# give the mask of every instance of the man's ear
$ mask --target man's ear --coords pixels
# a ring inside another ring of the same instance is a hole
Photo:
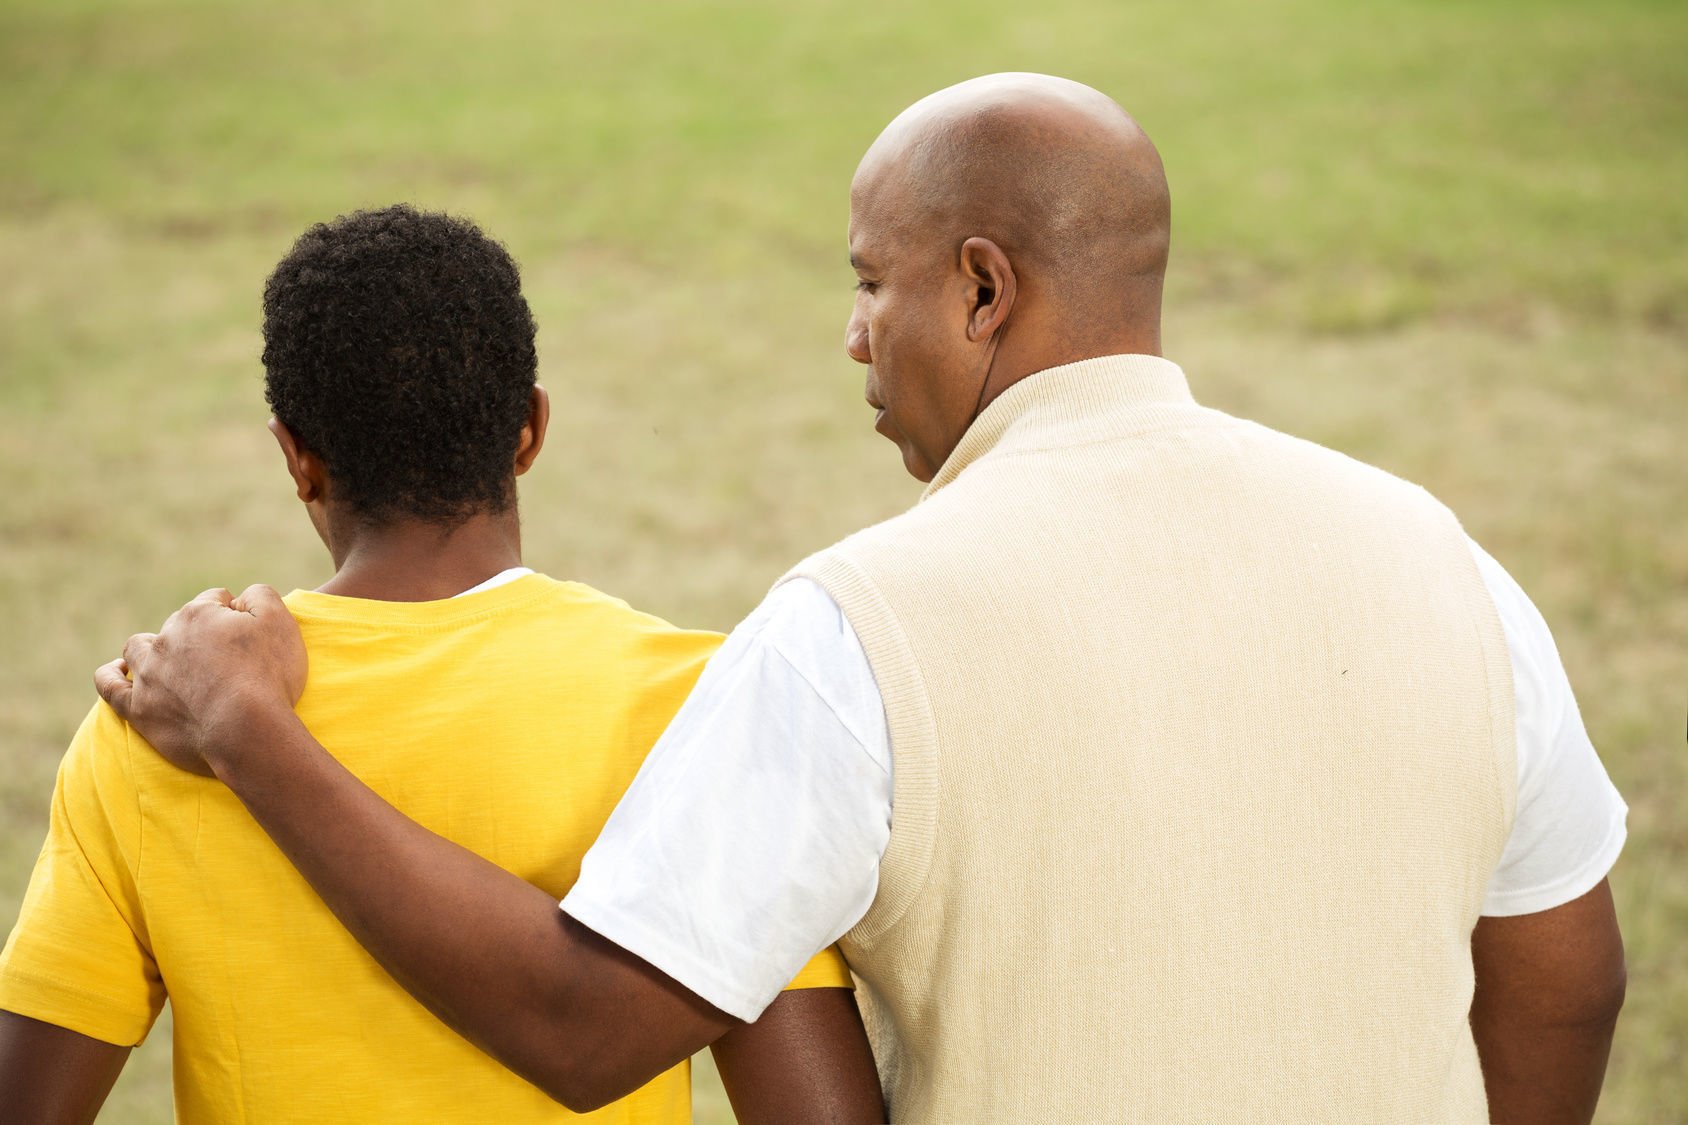
[[[987,238],[975,236],[967,239],[961,246],[961,270],[968,281],[971,306],[967,328],[968,340],[975,342],[986,341],[1003,326],[1012,310],[1017,294],[1017,279],[1007,256],[995,242]]]
[[[297,496],[302,502],[309,503],[322,499],[326,489],[326,472],[322,461],[315,455],[300,448],[288,427],[277,418],[273,417],[268,421],[268,428],[275,437],[283,453],[289,473],[295,482]]]
[[[548,392],[536,382],[530,395],[529,416],[521,431],[514,463],[514,474],[520,476],[530,468],[542,448],[548,426],[550,410]]]

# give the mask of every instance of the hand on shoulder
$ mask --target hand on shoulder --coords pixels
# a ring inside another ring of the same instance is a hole
[[[168,618],[158,633],[135,634],[125,644],[122,657],[95,670],[95,686],[102,698],[168,760],[179,767],[200,774],[214,774],[219,762],[240,752],[255,726],[278,716],[289,716],[304,687],[308,662],[299,628],[277,592],[267,585],[253,585],[236,598],[226,589],[206,590]]]

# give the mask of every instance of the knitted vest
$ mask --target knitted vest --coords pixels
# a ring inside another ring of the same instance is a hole
[[[894,819],[874,905],[844,940],[895,1121],[1478,1122],[1488,1118],[1468,1013],[1474,988],[1469,939],[1512,820],[1515,786],[1511,673],[1503,632],[1456,518],[1420,488],[1316,445],[1196,405],[1177,366],[1152,356],[1113,356],[1049,369],[1010,387],[978,417],[915,508],[812,557],[791,572],[824,585],[860,635],[884,701],[894,757]]]

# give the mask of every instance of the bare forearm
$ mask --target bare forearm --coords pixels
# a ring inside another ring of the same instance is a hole
[[[844,988],[789,989],[753,1024],[743,1025],[717,1040],[711,1049],[739,1125],[759,1125],[798,1121],[840,1125],[884,1122],[887,1118],[876,1067],[852,991]]]
[[[549,895],[408,819],[338,765],[291,714],[257,716],[239,753],[209,761],[355,938],[411,993],[460,1033],[549,1093],[576,1108],[629,1091],[721,1033],[726,1019],[704,1005],[689,1025],[682,1010],[676,1031],[665,1037],[642,1025],[624,987],[643,965],[566,918]]]
[[[351,933],[417,998],[467,1037],[531,1079],[542,1059],[528,1058],[541,1035],[528,1009],[558,985],[560,942],[556,904],[542,892],[414,823],[392,808],[325,753],[296,718],[257,724],[239,756],[210,763]]]

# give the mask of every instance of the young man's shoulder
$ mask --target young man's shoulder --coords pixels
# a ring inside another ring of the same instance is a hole
[[[579,582],[561,582],[535,575],[554,586],[555,594],[549,606],[564,634],[577,631],[625,659],[651,680],[650,687],[664,693],[677,687],[686,692],[721,645],[725,636],[715,631],[680,627],[661,616],[635,608],[623,599]]]
[[[148,749],[140,735],[105,702],[96,699],[75,733],[61,761],[58,787],[61,797],[76,807],[87,801],[96,801],[108,807],[110,813],[120,816],[129,811],[135,784],[136,748]]]
[[[633,607],[625,600],[581,582],[557,579],[542,573],[530,573],[492,588],[431,602],[394,602],[340,597],[297,588],[282,599],[308,634],[314,629],[345,625],[372,629],[418,627],[434,631],[489,622],[539,621],[548,624],[597,629],[617,636],[682,639],[695,644],[720,643],[720,633],[682,628],[659,616]]]
[[[522,684],[536,691],[550,684],[584,678],[650,705],[685,693],[724,639],[716,632],[683,628],[589,585],[532,572],[493,587],[431,602],[390,602],[348,598],[296,590],[284,599],[301,627],[312,667],[306,690],[370,692],[370,685],[392,677],[424,675],[457,692],[477,693],[483,686],[494,695]]]

